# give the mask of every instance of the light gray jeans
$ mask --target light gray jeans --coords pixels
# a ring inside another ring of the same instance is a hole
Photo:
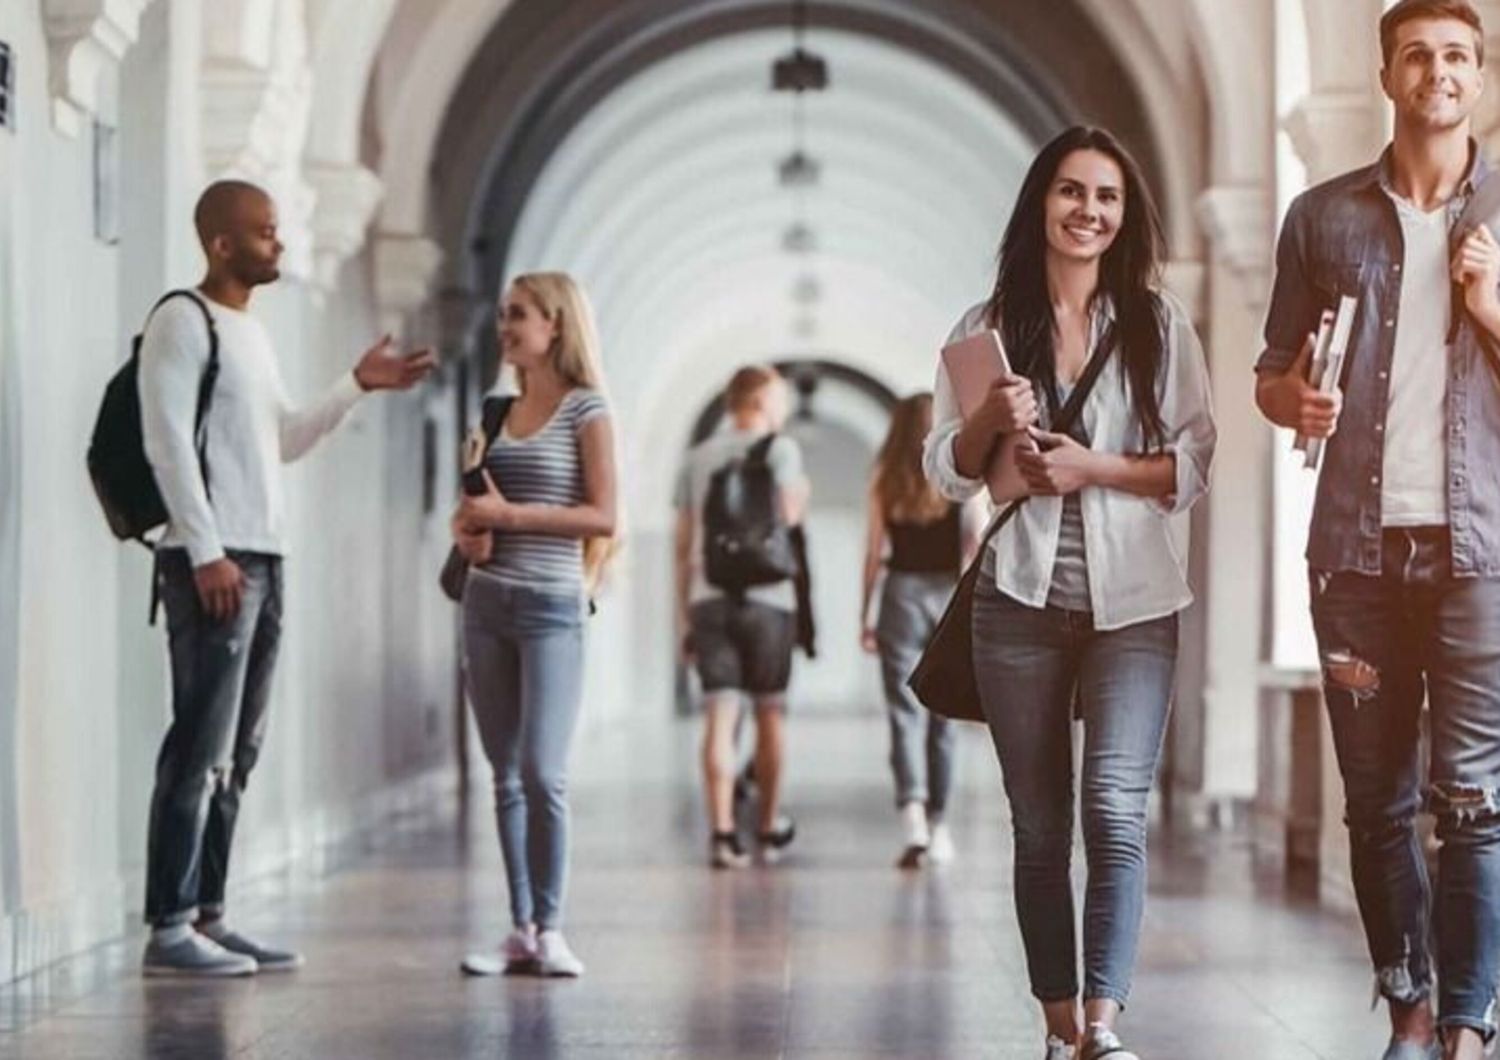
[[[931,816],[943,813],[951,790],[953,771],[954,725],[947,719],[925,710],[906,683],[934,630],[956,585],[952,574],[888,572],[882,593],[876,631],[890,726],[890,760],[895,782],[897,807],[913,801],[925,803]]]
[[[569,815],[566,793],[567,759],[580,708],[583,662],[582,595],[538,591],[472,572],[463,595],[463,622],[467,688],[484,749],[493,770],[498,828],[509,887],[512,919],[516,926],[533,923],[541,930],[559,928],[567,878]]]

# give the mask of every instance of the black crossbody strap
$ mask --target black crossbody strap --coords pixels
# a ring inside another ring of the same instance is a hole
[[[506,396],[486,398],[483,404],[481,421],[486,451],[494,443],[515,400],[514,396]]]
[[[482,495],[486,490],[482,473],[485,466],[489,451],[498,436],[509,413],[516,400],[513,395],[484,398],[481,412],[481,432],[484,440],[478,467],[463,471],[462,480],[464,493],[475,496]]]
[[[1089,360],[1081,377],[1058,415],[1053,427],[1054,433],[1068,434],[1080,415],[1084,404],[1113,352],[1116,344],[1112,335],[1107,335],[1101,349]],[[1029,498],[1029,494],[1013,501],[993,519],[984,535],[973,562],[979,563],[992,540],[999,531],[1019,510]]]

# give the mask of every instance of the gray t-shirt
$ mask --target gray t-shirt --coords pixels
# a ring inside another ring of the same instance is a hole
[[[1089,585],[1080,492],[1075,492],[1064,497],[1057,550],[1047,602],[1051,606],[1077,611],[1092,611]],[[1066,404],[1074,387],[1058,380],[1058,396],[1060,404]]]
[[[1089,613],[1093,610],[1089,581],[1080,491],[1064,496],[1056,553],[1046,602],[1048,606]],[[995,551],[987,548],[980,568],[986,577],[994,578],[996,570]],[[1074,387],[1058,381],[1059,401],[1065,405]]]
[[[721,598],[725,594],[705,580],[703,558],[703,511],[710,479],[713,473],[734,459],[742,458],[754,444],[764,438],[764,432],[738,430],[730,427],[712,436],[690,450],[678,478],[675,491],[675,504],[678,510],[691,509],[694,519],[690,604]],[[797,441],[782,433],[772,444],[766,457],[774,479],[782,490],[801,488],[806,482],[802,453]],[[770,585],[746,590],[745,599],[788,611],[796,611],[795,591],[791,580]]]

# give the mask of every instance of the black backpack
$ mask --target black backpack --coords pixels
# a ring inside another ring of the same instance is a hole
[[[87,455],[88,472],[111,530],[119,540],[136,540],[150,547],[145,534],[167,523],[168,514],[144,449],[138,382],[140,353],[144,331],[133,338],[130,357],[106,386]],[[201,310],[208,328],[209,355],[199,388],[195,419],[195,440],[206,489],[209,482],[204,423],[212,401],[212,394],[219,370],[219,346],[217,333],[208,307],[194,292],[178,289],[163,296],[153,308],[152,313],[170,298],[187,297]]]
[[[745,453],[714,471],[709,480],[703,515],[705,576],[708,583],[738,598],[745,589],[784,581],[794,577],[799,569],[790,529],[782,518],[778,505],[777,486],[767,458],[776,435],[772,434],[759,441]]]

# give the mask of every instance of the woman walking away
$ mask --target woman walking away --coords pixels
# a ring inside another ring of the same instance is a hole
[[[1013,819],[1015,899],[1033,992],[1045,1011],[1048,1060],[1137,1060],[1114,1033],[1135,965],[1145,892],[1147,801],[1159,760],[1173,688],[1179,614],[1192,600],[1170,522],[1205,494],[1216,439],[1203,354],[1186,312],[1156,286],[1163,243],[1156,212],[1135,163],[1109,133],[1075,126],[1044,148],[1027,174],[1001,246],[998,274],[991,298],[964,315],[953,338],[997,327],[1016,375],[997,382],[965,421],[941,364],[935,390],[935,425],[923,455],[928,476],[948,498],[963,499],[978,492],[1001,435],[1025,430],[1033,445],[1015,456],[1029,496],[987,547],[973,605],[973,660],[982,704],[998,756]],[[1083,721],[1081,800],[1088,877],[1082,925],[1082,1014],[1070,862],[1072,846],[1074,710]]]
[[[963,517],[977,508],[948,501],[929,484],[922,472],[922,444],[932,425],[932,395],[924,391],[901,400],[894,409],[890,427],[876,461],[870,487],[861,610],[861,644],[867,652],[878,653],[889,715],[890,753],[903,846],[897,865],[904,868],[946,864],[954,858],[954,848],[945,814],[953,777],[954,727],[950,720],[924,710],[906,683],[952,593],[964,558],[977,546],[974,522]],[[883,573],[877,625],[869,625],[870,606]]]
[[[462,966],[473,975],[525,970],[551,976],[579,976],[585,968],[560,933],[568,863],[567,758],[580,706],[584,645],[582,623],[587,600],[611,552],[616,525],[616,474],[613,440],[592,313],[583,293],[566,274],[542,273],[519,276],[504,294],[497,327],[502,358],[515,368],[520,388],[483,459],[487,493],[462,500],[453,519],[454,540],[472,565],[463,596],[463,630],[468,692],[486,755],[493,769],[499,834],[509,889],[512,926],[498,955],[471,955]]]

